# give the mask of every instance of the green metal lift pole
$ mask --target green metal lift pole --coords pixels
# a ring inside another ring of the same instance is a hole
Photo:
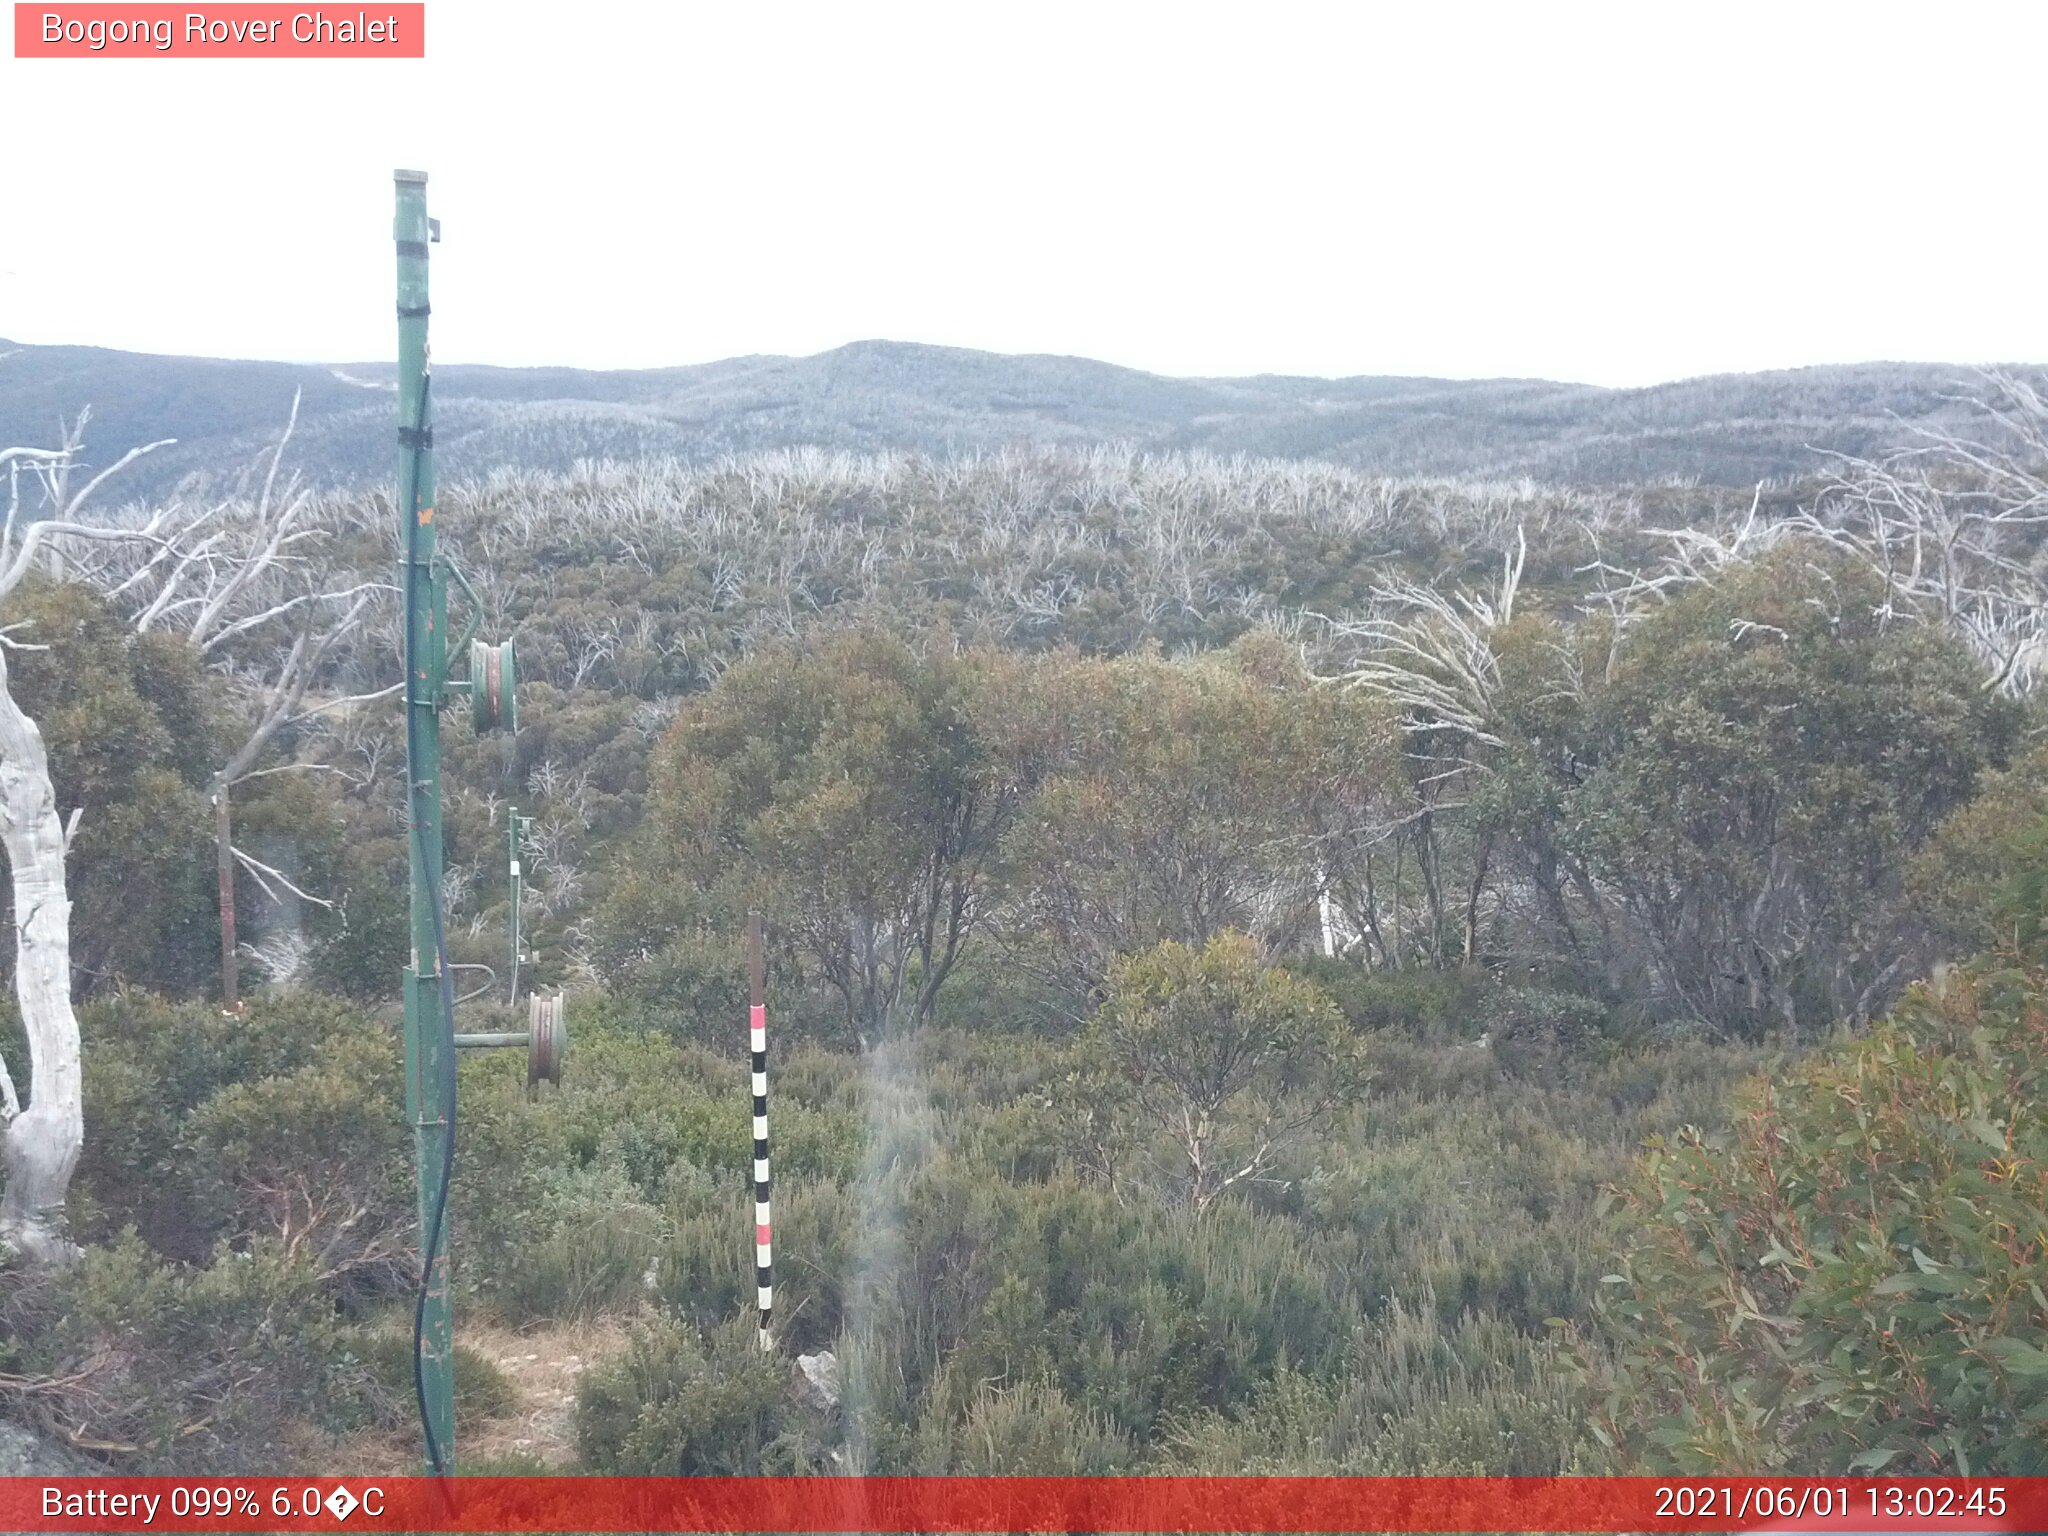
[[[408,722],[410,809],[417,835],[411,838],[411,963],[404,976],[407,1108],[415,1133],[418,1209],[423,1250],[434,1234],[433,1253],[423,1256],[427,1279],[420,1315],[420,1397],[431,1472],[454,1472],[452,1325],[444,1181],[447,1171],[448,1104],[455,1061],[446,1046],[441,1008],[442,979],[435,905],[442,877],[443,851],[439,711],[447,690],[446,589],[435,560],[435,488],[428,381],[428,246],[435,233],[426,212],[425,172],[395,171],[400,464],[399,493],[401,576],[407,599],[408,664],[405,693]]]

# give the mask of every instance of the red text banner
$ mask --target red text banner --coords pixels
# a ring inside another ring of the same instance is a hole
[[[425,3],[377,3],[353,6],[282,5],[262,3],[229,3],[206,5],[21,3],[14,4],[14,50],[16,58],[423,58],[425,54]]]
[[[456,1478],[104,1478],[0,1479],[0,1528],[8,1531],[185,1532],[1095,1532],[1714,1532],[1753,1531],[1969,1532],[2048,1529],[2048,1478],[1960,1479],[1338,1478],[1303,1476],[1194,1478]]]

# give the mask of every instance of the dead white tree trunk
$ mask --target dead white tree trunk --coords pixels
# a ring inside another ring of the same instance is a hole
[[[59,820],[41,730],[19,708],[8,689],[4,651],[0,651],[0,837],[10,866],[16,931],[16,989],[29,1051],[31,1095],[27,1109],[18,1109],[10,1081],[7,1091],[9,1117],[0,1151],[6,1186],[0,1193],[0,1240],[45,1261],[59,1259],[70,1251],[62,1235],[61,1212],[83,1141],[80,1035],[70,996],[69,903],[65,867],[67,837]]]
[[[0,1175],[0,1245],[46,1262],[63,1262],[75,1252],[64,1236],[62,1215],[70,1181],[83,1147],[81,1041],[71,996],[67,850],[80,813],[61,824],[42,734],[12,696],[3,650],[13,642],[0,625],[0,842],[9,864],[16,931],[15,990],[29,1054],[29,1095],[24,1108],[4,1063],[0,1063]],[[86,547],[125,541],[156,542],[166,514],[160,512],[141,526],[123,529],[79,523],[75,514],[114,472],[161,443],[132,450],[73,493],[68,483],[80,460],[82,414],[57,449],[14,448],[0,452],[9,469],[7,514],[0,528],[0,602],[20,584],[45,550],[54,555],[60,542]],[[15,538],[24,463],[43,487],[45,516]]]

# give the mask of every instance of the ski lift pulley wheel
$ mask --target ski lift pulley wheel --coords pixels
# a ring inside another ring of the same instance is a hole
[[[501,729],[516,732],[516,673],[513,641],[509,639],[495,645],[475,640],[471,646],[470,684],[474,725],[479,732]]]
[[[551,997],[534,994],[529,997],[528,1070],[528,1091],[530,1097],[537,1097],[539,1084],[543,1079],[559,1087],[567,1039],[564,999],[560,994]]]

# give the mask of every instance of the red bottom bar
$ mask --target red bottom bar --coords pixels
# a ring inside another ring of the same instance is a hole
[[[2048,1531],[2048,1478],[1909,1480],[1668,1478],[1345,1478],[1295,1477],[965,1478],[459,1478],[442,1484],[426,1479],[0,1478],[0,1529],[11,1531],[739,1532],[828,1533],[903,1532],[1277,1533],[1284,1532],[1659,1532],[1806,1531],[1923,1532]]]

